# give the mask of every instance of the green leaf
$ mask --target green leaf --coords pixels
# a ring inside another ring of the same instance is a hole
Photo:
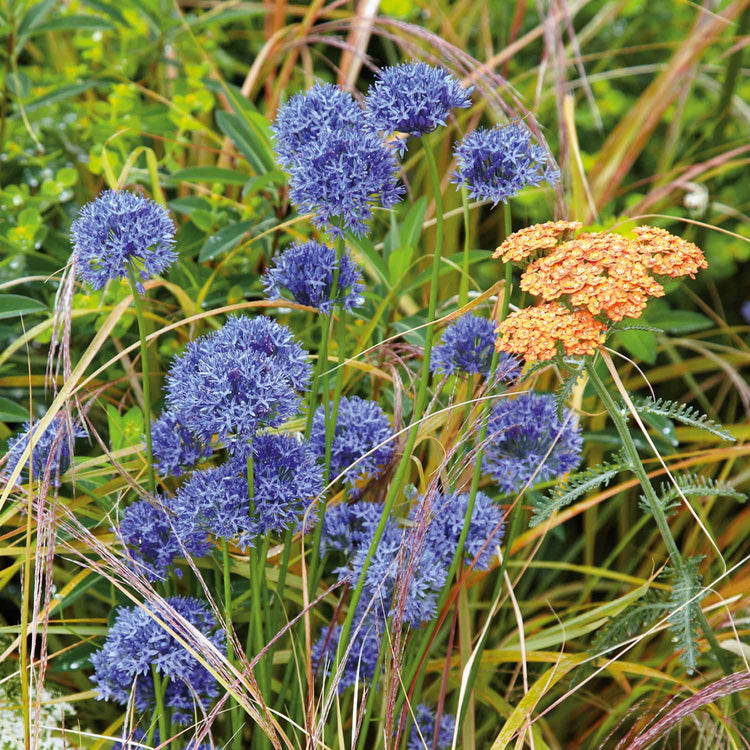
[[[172,180],[194,182],[219,182],[227,184],[233,184],[244,185],[248,179],[247,175],[237,171],[233,170],[209,166],[198,166],[185,168],[174,173],[170,176]]]
[[[0,295],[0,319],[5,319],[32,313],[46,312],[48,309],[47,305],[35,299],[25,296],[10,294]]]
[[[173,211],[189,215],[196,211],[205,211],[210,214],[211,206],[209,201],[201,197],[195,196],[185,196],[169,201],[167,205]]]
[[[217,111],[216,116],[217,124],[223,133],[228,136],[247,160],[257,174],[262,174],[274,167],[273,158],[268,152],[268,148],[259,137],[238,115],[223,111]]]
[[[703,591],[698,569],[702,556],[685,559],[682,570],[671,569],[672,577],[672,593],[669,600],[670,615],[669,622],[675,644],[681,649],[680,660],[690,675],[695,671],[700,653],[697,641],[698,620],[700,611],[700,601],[707,595],[708,591]]]
[[[115,407],[107,404],[107,414],[111,449],[114,451],[141,443],[143,431],[143,415],[140,407],[134,406],[122,416],[118,413]]]
[[[111,17],[115,21],[120,24],[125,26],[129,26],[128,22],[120,11],[114,6],[101,1],[102,0],[82,0],[84,5],[88,6]]]
[[[633,403],[637,412],[645,418],[646,413],[668,418],[689,426],[705,430],[718,437],[728,442],[734,442],[737,440],[723,426],[709,419],[705,414],[701,414],[696,408],[678,402],[660,399],[655,401],[645,398],[634,398]]]
[[[350,232],[346,232],[346,239],[347,243],[355,248],[364,256],[366,260],[389,290],[391,287],[388,270],[382,257],[377,251],[373,243],[367,237],[358,237]]]
[[[84,83],[80,83],[57,87],[48,93],[41,96],[25,104],[24,108],[27,113],[51,104],[68,99],[93,88],[100,84],[98,81],[88,81]]]
[[[406,245],[393,250],[388,257],[388,266],[391,285],[395,284],[397,280],[401,278],[408,268],[414,253],[414,247]]]
[[[655,363],[657,351],[655,335],[651,332],[640,330],[626,330],[617,333],[615,339],[615,345],[622,347],[632,356],[641,361],[651,364]]]
[[[207,239],[200,251],[199,256],[199,261],[202,262],[210,260],[223,253],[227,252],[236,246],[255,223],[252,221],[242,221],[225,227]]]
[[[0,422],[18,423],[23,422],[29,419],[29,411],[20,405],[15,401],[4,397],[0,397]]]
[[[28,36],[32,36],[40,33],[67,30],[83,31],[86,30],[114,30],[115,26],[109,21],[100,17],[91,15],[66,15],[54,18],[49,21],[41,23],[35,26]]]
[[[643,413],[643,420],[657,432],[661,438],[665,440],[675,447],[679,444],[676,434],[674,425],[670,419],[660,414]]]
[[[31,6],[22,19],[18,27],[18,37],[21,38],[30,33],[36,26],[40,24],[53,8],[57,0],[44,0]]]
[[[416,248],[418,240],[421,234],[427,203],[426,197],[422,196],[412,206],[401,224],[400,235],[401,244],[409,247]]]
[[[709,318],[702,314],[691,310],[664,310],[648,316],[647,322],[652,325],[663,330],[668,333],[682,335],[713,328],[715,325]]]

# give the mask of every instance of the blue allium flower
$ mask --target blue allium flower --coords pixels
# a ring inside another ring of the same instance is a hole
[[[156,472],[162,477],[172,476],[177,477],[183,473],[183,469],[191,468],[202,458],[210,456],[212,451],[209,444],[200,440],[194,433],[184,427],[178,415],[171,411],[164,411],[158,419],[153,421],[151,430],[153,459]]]
[[[32,475],[35,482],[43,477],[48,471],[53,483],[59,487],[59,477],[70,467],[70,450],[76,438],[87,436],[87,432],[80,422],[72,421],[72,430],[66,414],[60,412],[52,420],[39,439],[35,443],[32,451],[31,462]],[[15,468],[29,444],[30,433],[32,432],[32,423],[28,421],[22,425],[22,430],[8,441],[7,461],[3,469],[4,474],[9,475]],[[27,460],[21,476],[27,481],[30,462]],[[37,419],[33,424],[34,432],[39,424]]]
[[[445,125],[448,116],[454,108],[470,108],[472,88],[464,88],[454,76],[444,69],[421,62],[410,62],[383,69],[380,73],[378,79],[370,88],[365,100],[365,104],[368,120],[374,129],[386,135],[397,134],[397,146],[402,153],[405,149],[407,136],[419,137]]]
[[[331,298],[331,290],[336,262],[336,252],[327,245],[313,241],[302,243],[293,243],[280,255],[274,258],[274,266],[267,270],[262,280],[265,293],[270,300],[283,296],[284,290],[289,290],[293,299],[298,303],[316,308],[325,314],[330,314],[334,305],[342,305],[345,309],[350,311],[364,303],[364,299],[361,295],[365,288],[362,279],[361,271],[347,251],[342,255],[335,297]]]
[[[484,451],[483,466],[484,471],[491,474],[503,492],[509,494],[517,492],[534,476],[533,483],[555,479],[576,468],[580,462],[582,447],[581,432],[574,415],[565,408],[562,423],[559,419],[556,401],[553,394],[525,393],[514,399],[503,398],[493,407],[488,424],[487,443]]]
[[[275,149],[279,163],[286,168],[290,168],[295,162],[298,155],[306,146],[324,136],[329,132],[350,129],[362,130],[364,126],[364,114],[362,109],[352,96],[335,85],[318,83],[309,90],[295,95],[279,109],[277,116],[271,128],[275,138]]]
[[[254,499],[251,514],[247,475],[247,449],[242,450],[221,466],[197,472],[178,491],[172,502],[178,536],[191,552],[196,538],[205,542],[209,536],[231,540],[242,547],[251,546],[254,538],[270,531],[279,533],[296,526],[309,506],[322,491],[322,470],[309,446],[290,434],[266,434],[254,436],[252,443]]]
[[[485,377],[489,374],[495,346],[495,325],[488,320],[467,312],[444,330],[441,344],[433,348],[430,366],[432,372],[441,371],[447,375],[462,373],[474,375],[479,374]],[[501,353],[496,371],[498,378],[509,381],[516,379],[520,373],[521,367],[519,361],[505,353]]]
[[[746,323],[750,324],[750,300],[746,300],[742,305],[740,309],[741,318],[742,317]]]
[[[470,133],[454,147],[458,168],[451,176],[451,182],[466,186],[471,198],[479,200],[492,200],[494,205],[501,201],[505,202],[516,195],[526,186],[535,186],[545,181],[552,186],[560,181],[559,171],[548,163],[547,154],[541,146],[532,143],[529,131],[518,125],[496,126],[491,129],[478,128]]]
[[[356,617],[351,631],[351,649],[344,665],[343,673],[338,686],[339,692],[356,683],[369,684],[374,676],[381,642],[385,631],[381,619],[371,613],[364,617]],[[329,626],[324,628],[318,640],[313,644],[311,658],[314,673],[319,677],[325,676],[327,680],[331,677],[332,666],[335,662],[338,644],[342,629],[342,625],[335,625],[329,632]]]
[[[183,547],[196,557],[203,557],[210,552],[211,548],[202,536],[194,531],[186,538],[179,539],[175,533],[176,519],[167,515],[173,511],[162,497],[158,497],[159,507],[145,500],[136,501],[126,509],[120,521],[117,532],[125,545],[137,571],[145,575],[151,580],[164,579],[175,558],[184,556]],[[176,574],[181,578],[181,571],[176,569]]]
[[[152,200],[131,192],[109,190],[102,193],[93,201],[82,207],[70,230],[78,275],[95,290],[102,289],[109,280],[129,277],[128,265],[134,260],[138,276],[143,280],[162,273],[178,259],[174,249],[175,226],[165,208]],[[144,292],[139,284],[139,291]]]
[[[210,701],[219,693],[217,683],[208,671],[142,607],[119,607],[113,625],[109,630],[102,648],[91,657],[95,672],[92,680],[97,686],[97,699],[114,701],[123,705],[128,705],[135,682],[135,706],[138,711],[154,710],[155,701],[151,667],[152,663],[162,678],[167,680],[164,703],[172,709],[172,720],[178,724],[192,724],[197,700],[205,711]],[[224,632],[216,629],[216,623],[208,605],[197,599],[185,597],[173,597],[166,600],[169,606],[205,635],[218,650],[224,649]]]
[[[335,432],[332,441],[330,475],[332,479],[343,471],[345,480],[353,489],[353,496],[358,495],[362,485],[380,476],[394,453],[393,432],[389,420],[377,402],[354,396],[348,398],[344,397],[340,400]],[[325,417],[323,404],[314,413],[310,440],[311,446],[319,457],[325,457]]]
[[[411,734],[406,746],[408,750],[422,750],[436,748],[436,750],[448,750],[452,745],[453,736],[455,727],[455,716],[443,712],[438,732],[437,745],[433,744],[435,729],[435,712],[423,703],[414,708],[414,717],[416,726],[412,725]]]
[[[190,343],[184,353],[173,361],[165,386],[167,406],[178,414],[182,425],[207,444],[215,434],[232,448],[237,443],[245,443],[259,428],[278,426],[295,415],[300,407],[297,392],[307,388],[311,374],[306,353],[295,341],[289,329],[265,316],[252,317],[230,317],[222,329],[208,334]]]
[[[337,236],[342,234],[340,225],[359,235],[367,234],[373,203],[379,200],[383,207],[389,208],[399,201],[405,189],[397,181],[398,164],[395,154],[376,133],[365,129],[347,128],[323,133],[300,150],[289,170],[290,201],[303,213],[314,213],[313,223]]]
[[[437,493],[431,499],[429,510],[429,518],[425,519],[424,515],[427,509],[424,498],[411,509],[410,520],[416,524],[428,522],[426,535],[427,547],[436,552],[447,569],[452,562],[464,524],[470,493],[466,492],[447,496]],[[503,538],[503,528],[501,524],[505,515],[503,509],[483,492],[477,491],[468,532],[464,544],[464,559],[468,566],[478,554],[479,556],[472,569],[485,570],[489,568],[497,546]]]

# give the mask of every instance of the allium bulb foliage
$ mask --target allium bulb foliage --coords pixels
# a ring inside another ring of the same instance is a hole
[[[191,724],[196,711],[207,710],[211,702],[218,695],[218,685],[209,672],[142,607],[118,607],[114,623],[108,632],[103,647],[92,655],[91,659],[95,673],[92,679],[96,684],[97,699],[117,702],[125,707],[133,697],[136,710],[140,712],[154,709],[155,701],[152,664],[162,679],[166,680],[165,703],[172,711],[172,721],[176,724]],[[206,602],[187,597],[172,597],[165,600],[169,606],[203,634],[213,646],[220,650],[224,648],[224,632],[216,629],[216,622]],[[160,609],[157,614],[161,618],[165,616]]]
[[[78,276],[96,290],[102,289],[110,280],[129,278],[131,263],[136,268],[136,277],[143,281],[166,271],[176,261],[175,240],[175,225],[164,207],[154,201],[132,192],[107,190],[81,208],[78,218],[72,223],[70,231]],[[138,291],[143,292],[141,284]]]
[[[253,317],[230,317],[223,327],[190,343],[183,354],[175,358],[166,379],[166,403],[185,428],[191,431],[198,440],[209,443],[214,435],[231,447],[246,443],[259,428],[279,426],[299,412],[299,392],[307,388],[311,376],[306,352],[297,344],[288,328],[264,316]]]
[[[554,394],[532,393],[522,393],[514,399],[502,398],[492,409],[488,423],[487,442],[484,451],[483,470],[492,476],[502,491],[507,494],[513,494],[521,490],[529,481],[533,484],[559,478],[580,464],[583,439],[575,414],[564,408],[562,422],[558,417],[558,409]]]
[[[341,255],[336,290],[331,295],[336,261],[336,251],[323,243],[308,241],[303,243],[294,243],[273,259],[272,266],[268,268],[262,280],[265,293],[269,299],[286,298],[286,291],[296,303],[313,307],[325,314],[329,314],[334,306],[338,305],[349,312],[365,303],[362,294],[365,288],[360,270],[347,250]]]

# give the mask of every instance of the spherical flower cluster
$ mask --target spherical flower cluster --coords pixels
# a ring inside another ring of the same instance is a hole
[[[265,293],[269,299],[283,297],[284,290],[288,290],[293,300],[300,304],[311,306],[328,315],[335,305],[341,305],[345,309],[350,311],[364,303],[362,295],[364,287],[360,270],[348,252],[344,252],[340,260],[339,274],[335,294],[331,295],[336,259],[336,252],[327,245],[313,241],[301,243],[293,243],[281,254],[274,258],[273,265],[266,272],[262,280]]]
[[[371,126],[377,131],[387,135],[396,135],[398,148],[403,154],[408,136],[419,137],[434,130],[439,126],[444,126],[449,115],[454,108],[470,108],[472,88],[464,88],[456,78],[445,70],[422,62],[409,62],[386,68],[381,71],[376,81],[370,88],[365,100],[366,113]]]
[[[201,707],[198,711],[207,709],[209,703],[218,693],[216,681],[200,663],[142,607],[119,607],[113,625],[109,630],[103,647],[91,657],[95,672],[91,680],[97,684],[97,699],[114,701],[127,706],[132,698],[138,711],[154,710],[155,704],[152,664],[162,679],[166,679],[165,704],[172,709],[172,718],[175,723],[184,725],[193,722],[197,702]],[[173,597],[166,600],[169,606],[203,634],[218,649],[223,649],[224,633],[216,629],[216,622],[207,604],[197,599],[182,597]]]
[[[433,348],[430,363],[431,372],[440,371],[447,375],[463,373],[487,377],[490,371],[492,356],[495,346],[494,324],[487,319],[468,313],[459,318],[444,330],[441,343]],[[502,379],[510,381],[515,379],[519,373],[520,369],[516,360],[503,354],[498,364],[497,371],[502,374]]]
[[[387,416],[377,402],[353,396],[341,397],[331,449],[330,477],[334,478],[343,472],[345,480],[352,488],[354,497],[364,484],[380,476],[393,455],[394,450],[393,431]],[[312,449],[320,457],[325,457],[325,414],[323,404],[314,413],[310,441]]]
[[[35,482],[48,475],[55,485],[59,485],[61,475],[69,468],[71,456],[71,448],[76,438],[83,437],[89,434],[79,422],[70,422],[66,414],[60,413],[55,416],[39,438],[34,444],[30,459],[26,461],[22,476],[27,481],[29,477],[29,468]],[[32,423],[27,421],[22,425],[22,430],[8,441],[7,460],[3,470],[4,474],[9,475],[16,467],[29,444],[32,431]],[[38,422],[33,422],[33,431],[36,430]]]
[[[554,394],[525,393],[514,399],[503,398],[493,407],[488,424],[487,443],[484,451],[483,470],[492,475],[502,491],[507,494],[513,494],[521,490],[530,480],[533,484],[558,478],[577,467],[581,460],[582,440],[580,428],[573,414],[564,408],[562,422],[558,416],[558,409]]]
[[[567,295],[571,304],[576,308],[586,309],[593,315],[605,314],[610,320],[619,321],[624,317],[638,318],[650,297],[664,296],[664,288],[649,275],[636,244],[616,234],[592,233],[582,235],[555,248],[551,253],[532,262],[521,277],[521,289],[549,301]]]
[[[605,326],[585,310],[571,311],[556,302],[533,307],[524,308],[512,314],[498,326],[497,331],[500,335],[496,343],[498,350],[518,354],[528,362],[549,360],[558,355],[558,344],[562,345],[567,355],[580,356],[594,354],[599,346],[605,342]]]
[[[170,411],[164,411],[158,419],[152,422],[151,432],[154,466],[159,476],[164,477],[172,476],[177,477],[181,475],[184,469],[192,468],[202,458],[208,457],[212,451],[209,444],[201,440],[192,432],[183,426],[177,414]]]
[[[455,716],[446,713],[442,714],[437,737],[437,745],[434,741],[436,720],[435,712],[425,704],[419,704],[414,710],[415,725],[411,728],[411,734],[406,746],[407,750],[422,750],[426,747],[436,750],[449,750],[452,746],[453,736],[455,728]]]
[[[189,430],[201,441],[208,444],[214,434],[230,445],[246,442],[259,428],[278,426],[295,415],[300,407],[297,392],[307,388],[310,376],[307,354],[296,342],[288,329],[264,315],[252,318],[240,316],[230,318],[222,329],[208,334],[190,343],[185,352],[174,360],[166,379],[166,402],[183,426]]]
[[[504,127],[496,126],[491,129],[478,128],[467,135],[453,148],[457,163],[457,169],[451,176],[451,182],[467,187],[470,197],[477,200],[491,200],[495,206],[500,201],[505,202],[516,195],[525,187],[538,185],[545,180],[550,186],[559,182],[559,171],[549,164],[546,152],[540,145],[532,144],[529,131],[517,124]]]
[[[318,83],[309,90],[295,95],[279,109],[277,116],[271,128],[274,135],[276,155],[280,164],[289,169],[308,145],[334,131],[349,129],[362,130],[364,126],[364,114],[362,109],[352,96],[333,84]]]
[[[538,253],[554,249],[561,241],[570,236],[581,228],[582,224],[576,221],[554,221],[525,227],[509,235],[493,254],[492,258],[501,258],[503,262],[510,262],[519,263]]]
[[[70,230],[78,275],[95,290],[102,289],[108,281],[119,278],[128,278],[131,262],[137,270],[136,276],[143,280],[162,273],[172,265],[178,256],[174,249],[175,227],[165,207],[138,194],[125,191],[108,190],[102,193],[98,198],[82,207]],[[144,291],[139,284],[139,291]]]
[[[673,278],[688,275],[692,278],[699,270],[708,268],[708,264],[702,252],[695,244],[673,235],[665,230],[648,226],[641,226],[634,230],[637,240],[638,247],[643,257],[643,263],[653,274],[669,276]]]

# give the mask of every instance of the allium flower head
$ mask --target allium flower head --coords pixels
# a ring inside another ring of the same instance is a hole
[[[641,250],[643,263],[653,274],[669,276],[673,278],[688,275],[692,278],[699,270],[708,268],[708,264],[702,252],[695,244],[673,235],[665,230],[648,226],[641,226],[634,230],[637,240],[638,249]]]
[[[240,451],[221,466],[197,472],[178,491],[171,504],[175,515],[177,532],[186,547],[190,548],[195,537],[205,543],[208,537],[227,539],[241,547],[251,546],[255,538],[270,531],[280,532],[296,526],[309,506],[322,493],[322,470],[309,446],[292,435],[282,434],[255,435],[252,441],[254,494],[251,514],[247,475],[247,447]]]
[[[128,265],[135,260],[138,275],[142,281],[162,273],[172,265],[178,256],[174,249],[175,226],[166,209],[159,204],[136,193],[109,190],[103,192],[93,201],[82,207],[70,230],[78,275],[95,290],[102,289],[109,280],[129,277]]]
[[[403,153],[408,136],[419,137],[444,125],[452,109],[471,107],[471,88],[464,88],[454,76],[444,69],[421,62],[414,61],[384,68],[366,95],[365,106],[368,119],[372,127],[385,135],[397,135],[397,148]]]
[[[534,307],[524,308],[508,316],[498,327],[497,331],[500,335],[496,343],[498,350],[517,354],[529,362],[550,360],[558,355],[558,344],[562,345],[566,354],[573,356],[592,355],[605,340],[605,326],[586,310],[571,311],[558,303],[554,302]]]
[[[350,311],[364,303],[362,295],[364,287],[360,270],[347,251],[342,254],[336,292],[331,300],[331,290],[336,262],[336,253],[334,249],[324,244],[313,241],[302,243],[293,243],[281,254],[274,258],[272,267],[267,270],[262,280],[265,293],[269,300],[284,296],[284,291],[288,290],[293,300],[300,304],[311,306],[328,315],[335,305],[341,305],[345,309]]]
[[[32,450],[31,461],[27,460],[21,476],[28,481],[30,466],[34,481],[42,479],[48,471],[53,484],[59,485],[59,477],[69,468],[71,447],[76,438],[83,437],[89,434],[79,422],[73,421],[72,430],[66,414],[60,412],[54,418],[34,445]],[[22,430],[8,441],[7,460],[3,468],[3,473],[8,476],[15,468],[29,444],[33,424],[27,421],[22,425]],[[33,431],[37,430],[38,420],[33,425]]]
[[[344,472],[345,481],[355,490],[352,494],[356,496],[360,487],[381,474],[393,455],[394,448],[393,431],[387,416],[377,402],[354,396],[341,398],[332,443],[330,473],[331,479]],[[314,413],[310,439],[311,447],[319,457],[325,457],[325,416],[323,404]]]
[[[582,227],[581,222],[571,221],[554,221],[525,227],[509,235],[505,240],[493,253],[493,258],[501,258],[503,262],[511,262],[518,263],[538,253],[552,250],[563,240],[568,238]]]
[[[364,126],[364,111],[351,95],[335,85],[326,83],[317,83],[310,90],[296,94],[280,108],[271,128],[275,138],[275,149],[279,163],[287,169],[293,165],[297,157],[308,145],[331,132],[349,129],[362,130]]]
[[[340,225],[358,235],[366,234],[372,215],[372,206],[379,201],[383,207],[390,208],[401,199],[404,189],[398,182],[398,162],[393,152],[376,133],[363,129],[347,128],[323,133],[299,151],[289,170],[290,201],[303,213],[314,213],[313,223],[337,236],[343,232]]]
[[[153,459],[156,472],[162,477],[172,476],[177,477],[181,475],[184,469],[192,468],[200,459],[211,455],[212,450],[210,445],[202,441],[192,432],[184,427],[178,415],[171,411],[164,411],[158,419],[153,421],[151,430]]]
[[[436,750],[447,750],[451,749],[455,725],[455,717],[447,713],[442,714],[437,740],[437,745],[433,745],[436,719],[435,712],[425,704],[419,704],[414,710],[415,726],[412,726],[410,737],[405,750],[425,750],[425,748],[436,748]]]
[[[559,171],[549,164],[546,152],[537,144],[532,144],[529,131],[517,124],[504,127],[496,126],[489,130],[482,128],[475,129],[456,145],[454,152],[457,162],[457,169],[451,176],[451,182],[467,187],[470,197],[477,200],[492,200],[494,205],[501,201],[505,202],[516,195],[525,187],[539,185],[543,180],[552,186],[559,181]]]
[[[478,374],[485,377],[489,375],[495,344],[495,325],[487,319],[468,313],[460,317],[443,331],[441,343],[433,348],[430,366],[432,372],[440,371],[448,375],[463,373],[474,375]],[[516,360],[503,354],[496,370],[502,374],[502,380],[514,380],[519,373],[520,369]]]
[[[581,432],[574,415],[566,409],[560,422],[556,401],[553,394],[525,393],[513,399],[503,398],[493,407],[488,424],[487,443],[484,453],[483,470],[492,475],[501,490],[508,495],[517,492],[533,477],[532,484],[558,478],[580,465],[582,442]]]
[[[567,295],[573,307],[587,309],[592,315],[605,314],[610,320],[619,321],[624,317],[636,318],[640,316],[650,297],[664,296],[664,288],[648,272],[638,245],[617,234],[605,233],[586,233],[557,247],[551,253],[532,262],[521,277],[520,285],[521,289],[549,301]]]
[[[151,668],[153,664],[162,678],[167,680],[164,703],[172,709],[173,722],[184,725],[192,723],[197,701],[204,711],[218,692],[217,683],[208,671],[142,607],[120,607],[117,611],[115,621],[108,633],[102,648],[91,657],[95,672],[92,680],[97,686],[97,699],[114,701],[123,705],[129,704],[135,682],[135,706],[138,711],[154,710],[155,700]],[[216,629],[216,622],[207,604],[197,599],[185,597],[173,597],[166,600],[169,606],[203,634],[219,650],[223,649],[224,633]]]
[[[222,329],[208,334],[190,343],[185,352],[174,360],[166,379],[166,401],[170,409],[177,413],[183,426],[205,443],[209,443],[214,434],[231,445],[246,442],[259,428],[278,426],[296,414],[300,405],[297,392],[307,388],[310,376],[307,354],[295,341],[289,329],[265,316],[252,317],[230,317]]]

